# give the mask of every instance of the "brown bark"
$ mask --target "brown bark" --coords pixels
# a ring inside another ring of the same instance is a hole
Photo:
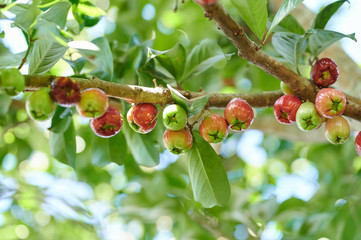
[[[311,81],[297,74],[261,50],[258,50],[258,46],[252,41],[248,37],[241,26],[234,21],[226,11],[219,3],[208,5],[200,5],[205,12],[205,16],[213,20],[220,30],[224,32],[224,33],[239,51],[239,56],[245,59],[259,67],[269,74],[284,82],[300,97],[305,100],[308,100],[314,102],[316,95],[319,90]],[[356,104],[350,99],[348,99],[348,103],[344,115],[351,117],[360,121],[361,119],[361,105]]]
[[[340,77],[335,84],[335,86],[344,92],[354,97],[359,97],[359,93],[361,90],[361,85],[359,84],[361,81],[361,68],[353,61],[351,57],[346,54],[339,42],[333,44],[327,48],[320,54],[319,58],[327,57],[332,58],[338,65],[340,73]],[[291,13],[306,30],[312,27],[311,25],[316,16],[316,14],[311,11],[305,5],[301,4]],[[274,0],[270,2],[270,6],[273,11],[276,12],[283,2],[283,0]],[[351,99],[361,105],[361,100],[354,98]],[[348,32],[344,34],[349,34]]]
[[[88,88],[98,88],[104,90],[109,97],[119,98],[126,100],[129,102],[140,103],[144,102],[163,105],[173,103],[173,99],[169,89],[158,87],[155,88],[143,87],[135,85],[127,85],[114,83],[101,80],[96,78],[92,79],[76,78],[72,78],[79,83],[81,90],[84,90]],[[247,101],[252,106],[257,108],[273,106],[274,102],[283,95],[281,91],[270,91],[272,92],[236,94],[229,94],[211,93],[207,106],[210,107],[225,107],[231,99],[239,97]],[[49,86],[55,77],[53,76],[25,76],[26,82],[26,91],[33,91],[41,87],[45,87]],[[196,92],[180,91],[185,97],[190,99],[204,96],[207,92]]]

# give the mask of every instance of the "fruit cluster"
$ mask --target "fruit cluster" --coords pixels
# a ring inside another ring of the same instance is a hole
[[[213,113],[206,116],[201,120],[199,127],[199,131],[202,137],[209,143],[217,143],[223,141],[227,136],[229,132],[229,129],[240,132],[246,130],[251,124],[253,122],[254,116],[253,110],[247,102],[239,98],[232,99],[225,109],[224,114],[225,118],[217,114]],[[190,150],[193,144],[193,139],[191,131],[187,124],[187,120],[188,118],[186,110],[179,105],[173,104],[167,106],[163,111],[162,117],[163,125],[167,128],[163,136],[163,144],[169,151],[175,154],[182,154]],[[137,132],[144,134],[150,132],[154,127],[157,121],[157,109],[153,104],[147,103],[141,103],[132,106],[127,115],[127,120],[132,129]]]
[[[276,101],[274,105],[274,114],[277,120],[283,124],[289,124],[296,123],[300,130],[304,131],[308,131],[319,128],[325,121],[325,136],[328,141],[333,144],[341,144],[347,141],[350,135],[350,128],[346,119],[341,116],[345,110],[347,101],[345,96],[340,90],[332,88],[328,88],[331,84],[335,83],[339,75],[338,67],[334,61],[328,58],[322,58],[313,65],[311,71],[311,77],[314,83],[321,88],[316,97],[315,104],[311,102],[303,102],[299,97],[295,96],[289,88],[285,85],[281,83],[281,88],[286,95],[283,96]],[[356,138],[355,147],[357,152],[361,157],[361,135],[359,132],[359,136]]]
[[[90,127],[96,135],[106,138],[114,136],[121,130],[123,123],[123,118],[119,111],[114,107],[109,105],[108,98],[103,90],[96,88],[91,88],[81,91],[78,83],[70,77],[57,77],[52,82],[50,87],[43,87],[29,95],[26,101],[26,110],[31,118],[38,121],[45,121],[50,119],[54,115],[55,109],[55,103],[63,107],[71,107],[75,106],[77,111],[82,117],[90,119]],[[217,143],[223,141],[227,136],[230,129],[236,131],[243,131],[249,127],[253,121],[254,117],[254,111],[247,102],[239,98],[234,98],[227,105],[224,112],[224,117],[214,113],[204,117],[200,123],[199,130],[202,137],[209,143]],[[189,151],[192,147],[193,137],[190,129],[187,125],[188,118],[186,110],[176,103],[168,106],[164,109],[162,116],[163,123],[167,129],[163,136],[163,142],[165,147],[171,152],[175,154],[181,154]],[[157,123],[158,111],[157,107],[150,103],[140,103],[132,105],[127,114],[127,120],[131,128],[138,133],[145,134],[153,130]],[[25,84],[25,79],[17,69],[3,69],[0,74],[0,82],[3,90],[9,95],[13,96],[24,90]]]
[[[43,87],[31,94],[26,101],[26,110],[31,118],[38,121],[44,121],[50,119],[53,115],[55,111],[55,103],[64,107],[71,107],[75,105],[78,113],[82,116],[90,119],[90,126],[96,135],[107,138],[115,135],[120,131],[123,123],[123,118],[119,111],[115,107],[109,106],[108,98],[104,91],[97,88],[90,88],[81,92],[78,83],[69,77],[57,77],[51,84],[51,88]]]

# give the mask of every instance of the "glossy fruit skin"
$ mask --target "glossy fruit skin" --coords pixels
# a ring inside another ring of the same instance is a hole
[[[105,113],[108,108],[108,98],[104,91],[100,89],[96,88],[90,88],[81,92],[81,96],[80,100],[76,105],[77,112],[82,116],[86,118],[97,118],[101,116]]]
[[[163,136],[163,143],[164,145],[171,153],[176,154],[182,154],[187,152],[192,148],[193,138],[191,133],[189,129],[185,128],[182,129],[177,131],[173,131],[168,129],[165,132]]]
[[[107,110],[101,117],[93,119],[90,120],[90,126],[94,133],[100,137],[107,138],[111,137],[115,135],[121,130],[123,123],[123,117],[115,107],[109,106]]]
[[[179,130],[185,127],[187,120],[187,114],[185,110],[179,105],[175,104],[174,104],[167,106],[163,111],[162,120],[166,128],[174,131]]]
[[[310,102],[306,102],[302,104],[301,105],[296,114],[296,122],[299,129],[303,131],[309,131],[315,129],[316,129],[321,126],[322,122],[322,116],[319,115],[316,109],[314,104]]]
[[[14,96],[18,94],[20,92],[24,91],[25,85],[25,79],[18,69],[13,68],[10,68],[6,69],[1,69],[0,76],[0,84],[2,89],[7,95]]]
[[[356,137],[355,142],[355,149],[359,156],[361,156],[361,130]]]
[[[347,120],[341,116],[336,117],[331,119],[328,119],[325,125],[325,135],[328,141],[333,144],[341,144],[345,143],[348,139],[350,135],[350,127]]]
[[[55,102],[61,106],[66,107],[70,107],[80,101],[81,97],[80,88],[77,82],[73,80],[69,77],[57,77],[56,79],[52,81],[50,94],[52,98]]]
[[[337,65],[332,59],[328,58],[323,58],[319,60],[312,66],[311,71],[311,77],[314,83],[319,86],[322,87],[327,87],[336,82],[336,79],[337,81],[339,75],[339,71]]]
[[[212,143],[216,143],[221,142],[227,137],[228,133],[228,129],[229,129],[225,119],[221,116],[217,114],[213,113],[203,118],[201,122],[199,127],[199,131],[201,135],[207,142]]]
[[[244,100],[240,98],[234,98],[229,102],[224,111],[224,116],[226,120],[226,121],[231,129],[237,132],[240,132],[245,130],[249,128],[252,123],[254,119],[254,114],[253,110],[249,104]]]
[[[326,118],[333,118],[338,116],[342,114],[345,110],[347,101],[345,96],[340,90],[331,88],[324,88],[320,90],[316,96],[316,98],[315,102],[316,108],[320,115],[321,115]]]
[[[302,104],[302,100],[296,96],[294,95],[284,95],[278,99],[277,100],[274,105],[274,115],[278,122],[282,124],[287,124],[285,125],[293,124],[296,120],[296,115],[297,111],[301,105]]]
[[[27,98],[26,103],[26,109],[28,113],[29,116],[33,119],[39,121],[44,121],[49,119],[53,116],[55,109],[55,105],[49,94],[50,90],[48,88],[44,87],[34,92]]]
[[[199,4],[206,5],[210,5],[215,3],[219,1],[217,0],[195,0],[195,2],[197,2]]]
[[[129,110],[127,114],[127,120],[131,128],[135,131],[139,133],[145,134],[151,132],[149,131],[153,130],[157,122],[157,118],[156,118],[158,111],[156,106],[152,104],[148,103],[142,103],[140,104],[136,104],[132,106]],[[155,119],[154,121],[152,120]]]
[[[280,83],[280,87],[283,93],[286,95],[288,94],[289,95],[295,95],[291,88],[286,84],[285,83],[281,81]]]

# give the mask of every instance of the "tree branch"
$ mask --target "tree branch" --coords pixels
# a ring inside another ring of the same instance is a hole
[[[248,37],[241,26],[235,22],[219,3],[208,5],[199,4],[205,12],[205,16],[213,20],[220,30],[222,30],[228,38],[239,51],[238,55],[262,69],[267,73],[286,83],[295,93],[297,95],[303,99],[314,102],[317,92],[319,91],[318,87],[309,80],[297,74],[261,50],[258,50],[258,46],[252,41]],[[361,106],[353,102],[349,99],[344,115],[348,116],[357,120],[361,121]]]
[[[98,88],[104,90],[109,97],[119,98],[134,103],[140,103],[144,102],[163,105],[173,103],[173,97],[172,97],[169,89],[158,87],[155,88],[143,87],[135,85],[126,85],[105,81],[95,78],[91,79],[79,78],[71,78],[79,83],[81,90],[84,90],[88,88]],[[280,91],[272,91],[270,92],[238,94],[225,94],[211,93],[207,105],[209,107],[225,107],[229,101],[236,97],[239,97],[245,100],[252,106],[257,108],[273,106],[274,102],[284,94]],[[50,86],[51,82],[55,79],[55,76],[37,76],[25,76],[26,82],[26,91],[33,91],[42,87]],[[196,92],[180,91],[186,98],[190,99],[206,95],[206,92]]]

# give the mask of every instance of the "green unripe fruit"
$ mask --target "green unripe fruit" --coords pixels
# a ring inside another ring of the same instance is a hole
[[[5,93],[11,96],[15,96],[16,95],[20,92],[24,91],[25,85],[25,80],[24,76],[22,76],[18,69],[13,68],[9,68],[7,69],[2,69],[0,75],[0,79],[1,87]]]
[[[45,87],[34,92],[27,98],[26,103],[26,109],[28,113],[29,116],[33,119],[39,121],[44,121],[49,119],[53,116],[55,109],[55,105],[53,101],[50,96],[50,89]]]
[[[77,112],[82,116],[86,118],[96,118],[100,117],[105,113],[108,108],[108,98],[104,91],[100,89],[96,88],[90,88],[81,92],[81,95],[80,100],[76,105]]]
[[[163,122],[166,128],[175,131],[179,130],[185,127],[187,120],[187,114],[185,110],[180,106],[176,104],[173,104],[166,107],[163,112]]]
[[[301,105],[296,114],[296,123],[300,130],[304,131],[308,131],[312,130],[316,128],[322,124],[322,118],[318,113],[316,109],[314,104],[310,102],[306,102],[302,104]]]

